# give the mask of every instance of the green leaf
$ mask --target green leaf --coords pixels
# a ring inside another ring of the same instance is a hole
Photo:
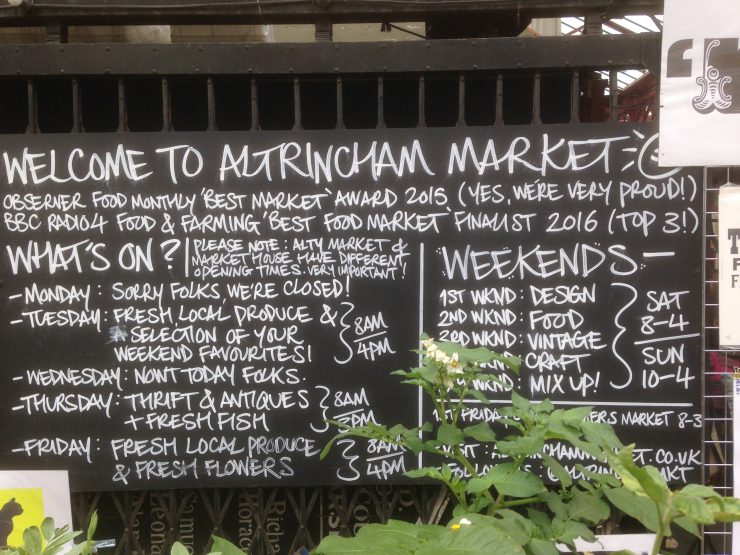
[[[544,448],[544,437],[539,434],[516,437],[510,440],[501,440],[497,442],[496,446],[500,453],[514,458],[518,456],[530,457],[541,453]]]
[[[590,542],[594,541],[595,537],[593,531],[584,523],[571,520],[562,523],[556,539],[572,546],[575,539],[580,538]]]
[[[545,490],[542,480],[536,475],[532,473],[520,470],[512,463],[502,463],[492,467],[484,477],[471,479],[468,483],[466,489],[467,493],[477,494],[487,490],[493,486],[500,494],[517,498],[524,498],[533,496]]]
[[[559,555],[559,551],[552,542],[541,539],[534,538],[526,545],[528,552],[532,555]]]
[[[696,522],[688,517],[684,516],[673,519],[673,523],[682,528],[691,534],[698,538],[702,537],[700,529]]]
[[[88,542],[92,542],[96,530],[98,525],[98,515],[97,511],[94,511],[91,517],[90,523],[89,523],[86,537]]]
[[[438,366],[433,363],[429,362],[416,370],[418,371],[419,376],[429,383],[434,383],[439,381],[440,375],[440,371]]]
[[[414,455],[417,455],[424,450],[425,445],[423,440],[416,435],[409,435],[403,438],[404,446],[410,450]]]
[[[364,555],[387,555],[387,548],[378,546],[369,545],[365,542],[356,538],[347,538],[334,535],[330,535],[323,538],[315,551],[316,555],[347,555],[351,554]],[[399,555],[410,554],[409,550],[398,551]]]
[[[537,527],[533,522],[517,512],[510,509],[499,509],[496,514],[499,521],[513,521],[518,526],[522,528],[529,537],[536,533]]]
[[[511,394],[512,405],[521,412],[528,413],[532,411],[532,406],[530,402],[515,391],[512,391]]]
[[[551,470],[552,473],[556,480],[564,487],[570,487],[573,482],[571,477],[565,468],[555,459],[550,455],[543,452],[542,455],[544,465]]]
[[[619,450],[616,456],[612,455],[608,456],[609,463],[621,478],[625,487],[639,495],[644,495],[659,503],[665,503],[670,492],[666,482],[655,467],[650,466],[638,467],[634,461],[632,452],[634,446],[629,446]]]
[[[533,496],[545,490],[543,482],[536,474],[520,470],[511,463],[504,463],[492,467],[486,475],[500,494],[517,498],[524,498]]]
[[[623,447],[623,444],[616,435],[612,427],[608,424],[588,421],[581,422],[581,428],[584,434],[585,439],[590,442],[611,449],[619,449]]]
[[[574,520],[583,521],[595,525],[607,519],[610,514],[610,507],[604,500],[594,495],[584,492],[576,490],[571,501],[567,504],[568,508],[569,517]]]
[[[398,552],[402,552],[407,551],[412,552],[419,546],[419,531],[425,527],[418,527],[414,524],[391,519],[385,524],[369,524],[359,529],[357,536],[358,540],[366,542],[371,546],[386,547],[389,551]]]
[[[547,514],[536,509],[528,508],[527,511],[527,515],[530,521],[539,529],[541,537],[548,537],[552,535],[551,521]]]
[[[180,542],[177,541],[172,544],[170,555],[190,555],[186,547]]]
[[[477,441],[484,442],[495,442],[497,438],[495,433],[491,428],[490,424],[486,422],[480,422],[480,423],[467,427],[463,430],[465,435],[472,438]]]
[[[504,417],[498,419],[497,423],[502,425],[506,427],[512,427],[518,430],[523,433],[525,430],[523,425],[517,420],[513,418],[504,416]],[[500,414],[505,414],[504,409],[500,409]]]
[[[740,500],[728,497],[723,497],[720,499],[711,498],[706,501],[712,509],[715,520],[719,522],[733,522],[740,521]]]
[[[490,404],[491,402],[482,392],[476,389],[468,390],[468,394],[476,399],[485,405]]]
[[[41,533],[43,538],[48,542],[53,538],[54,534],[54,522],[52,518],[46,517],[42,522],[40,528]]]
[[[42,550],[42,536],[38,527],[32,526],[33,527],[26,528],[23,533],[23,538],[24,544],[29,554],[30,555],[40,555]]]
[[[464,434],[462,430],[447,423],[441,423],[437,432],[437,439],[440,443],[451,446],[455,446],[461,444],[464,440]]]
[[[548,507],[554,516],[564,520],[568,518],[568,506],[563,501],[562,496],[553,491],[547,491],[539,494],[539,498],[546,503]]]
[[[578,427],[588,418],[593,410],[593,407],[589,406],[583,406],[562,411],[562,420],[566,425]]]
[[[51,555],[58,552],[64,548],[67,544],[71,542],[83,532],[67,531],[68,527],[66,525],[65,527],[55,530],[52,539],[47,543],[46,547],[43,551],[44,555]],[[82,547],[86,544],[82,544],[78,544]]]
[[[673,497],[673,507],[694,521],[700,524],[712,524],[715,522],[713,512],[705,500],[699,497],[679,493]]]
[[[214,535],[212,537],[213,543],[211,549],[212,552],[216,553],[216,552],[222,555],[244,555],[244,552],[237,546],[231,542],[223,538]]]
[[[702,485],[694,484],[688,484],[682,488],[679,492],[679,494],[683,494],[705,498],[716,498],[721,500],[721,496],[711,487]]]
[[[652,532],[656,532],[659,526],[657,508],[654,502],[645,497],[640,496],[623,487],[622,488],[604,489],[605,493],[610,502],[620,510],[636,519]]]
[[[448,530],[435,543],[426,545],[416,551],[416,555],[480,555],[484,553],[488,555],[526,555],[524,549],[509,536],[496,526],[476,522],[469,525],[464,525],[458,530]]]
[[[552,412],[555,408],[552,402],[548,399],[545,399],[535,405],[535,411],[538,415],[541,414],[548,414]]]
[[[421,467],[423,468],[409,470],[404,473],[404,475],[410,478],[431,478],[437,480],[444,480],[440,472],[437,468],[433,467]]]
[[[575,465],[577,471],[581,473],[587,478],[596,484],[599,488],[617,488],[621,487],[621,483],[619,479],[611,474],[594,472],[580,464]],[[584,481],[580,481],[579,484],[584,484]]]

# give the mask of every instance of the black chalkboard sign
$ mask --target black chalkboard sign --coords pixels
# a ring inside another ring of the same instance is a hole
[[[615,424],[626,441],[637,441],[643,461],[658,465],[672,482],[696,478],[700,464],[701,198],[698,172],[656,167],[657,129],[649,125],[573,125],[369,131],[5,136],[1,153],[0,305],[2,309],[0,395],[4,425],[0,445],[0,466],[7,468],[69,468],[74,490],[387,482],[423,461],[383,445],[343,440],[328,461],[320,462],[317,454],[333,432],[324,420],[415,424],[431,414],[415,390],[399,384],[389,371],[413,366],[419,332],[471,345],[482,345],[524,357],[522,375],[501,374],[524,395],[562,405],[593,404],[592,418]],[[494,421],[505,392],[485,390],[493,404],[468,404],[465,419]],[[555,443],[547,448],[567,465],[578,457]],[[491,452],[474,453],[481,465],[491,460]]]

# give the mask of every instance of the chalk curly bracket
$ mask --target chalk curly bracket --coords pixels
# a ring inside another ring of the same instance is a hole
[[[622,307],[620,311],[616,315],[614,319],[614,323],[621,330],[614,338],[611,346],[613,355],[620,361],[627,371],[628,377],[624,384],[618,385],[611,381],[609,382],[612,387],[616,389],[623,389],[631,384],[633,377],[633,373],[631,367],[617,351],[617,343],[621,336],[626,333],[626,328],[620,323],[620,319],[623,313],[627,310],[637,301],[638,295],[636,289],[631,285],[617,282],[612,284],[612,286],[626,288],[632,292],[632,297],[630,301]]]

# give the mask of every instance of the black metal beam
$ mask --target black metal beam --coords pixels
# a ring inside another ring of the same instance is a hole
[[[663,9],[663,0],[513,0],[243,0],[132,0],[23,0],[23,4],[16,8],[4,3],[0,8],[0,26],[44,25],[51,20],[71,25],[80,24],[166,24],[181,23],[200,24],[223,23],[312,23],[318,20],[342,22],[424,21],[429,16],[450,14],[515,13],[525,17],[583,16],[586,12],[595,11],[608,17],[632,14],[660,14]]]
[[[218,75],[222,74],[289,75],[396,73],[528,69],[599,68],[625,68],[648,67],[660,52],[660,34],[647,33],[638,35],[612,35],[564,37],[508,38],[362,43],[254,44],[93,45],[85,44],[51,45],[0,45],[0,76],[121,75]]]

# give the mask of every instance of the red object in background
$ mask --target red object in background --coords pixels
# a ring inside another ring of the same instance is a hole
[[[652,73],[646,73],[619,93],[618,98],[618,121],[623,122],[639,122],[652,121],[656,118],[657,110],[657,81],[655,77]]]

